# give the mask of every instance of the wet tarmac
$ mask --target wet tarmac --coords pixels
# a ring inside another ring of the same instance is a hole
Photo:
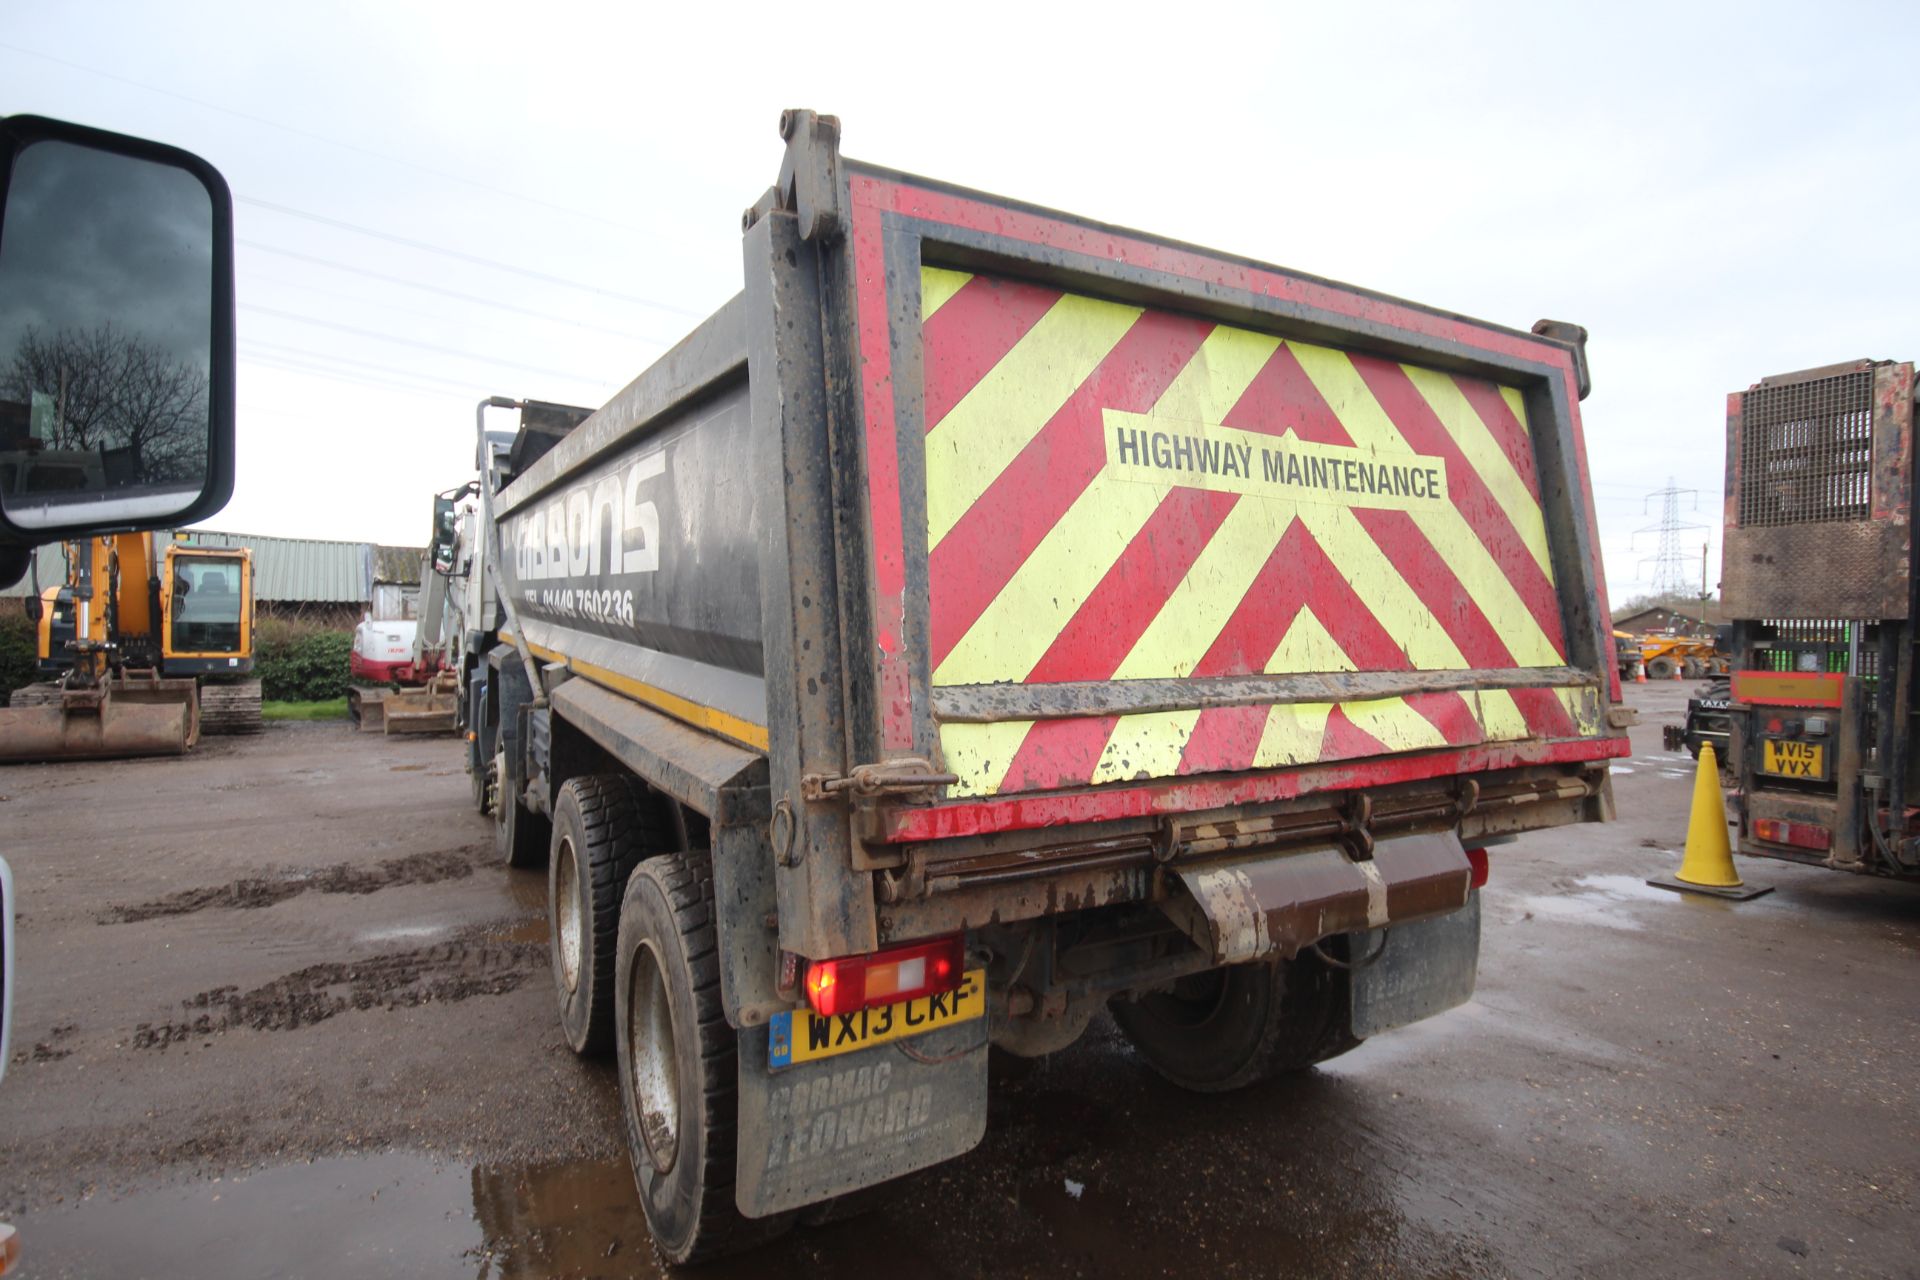
[[[1643,883],[1676,865],[1691,777],[1688,761],[1659,749],[1659,724],[1685,697],[1680,684],[1635,687],[1645,722],[1616,785],[1622,820],[1495,849],[1479,995],[1460,1011],[1376,1040],[1308,1075],[1224,1097],[1190,1097],[1159,1083],[1103,1022],[1073,1049],[1033,1063],[996,1059],[988,1138],[972,1155],[887,1189],[855,1217],[798,1229],[770,1247],[699,1276],[1156,1276],[1920,1276],[1920,889],[1774,863],[1742,864],[1776,893],[1744,904],[1674,896]],[[495,868],[451,741],[363,740],[336,726],[303,724],[178,760],[0,772],[0,823],[24,903],[16,1056],[0,1089],[0,1215],[22,1229],[26,1276],[658,1276],[622,1151],[610,1068],[575,1060],[559,1040],[546,968],[542,877]]]

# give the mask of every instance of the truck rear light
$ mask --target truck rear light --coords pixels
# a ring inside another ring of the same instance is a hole
[[[1787,845],[1819,851],[1827,851],[1831,845],[1831,832],[1826,828],[1811,824],[1772,819],[1757,819],[1754,824],[1755,834],[1760,839],[1771,843]]]
[[[865,1007],[889,1004],[958,989],[964,976],[963,936],[954,936],[868,954],[811,962],[804,983],[809,1004],[821,1017],[850,1013]]]
[[[1465,851],[1471,870],[1470,888],[1476,890],[1484,886],[1489,878],[1489,862],[1486,848],[1470,848]]]

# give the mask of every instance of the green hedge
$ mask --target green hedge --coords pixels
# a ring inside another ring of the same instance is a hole
[[[36,681],[37,635],[35,624],[9,600],[6,605],[8,612],[0,618],[0,706],[14,690]]]
[[[262,682],[262,698],[275,701],[322,702],[345,697],[349,683],[349,659],[353,635],[342,631],[306,631],[290,628],[263,627],[256,637],[255,672]]]
[[[270,700],[316,702],[345,698],[348,687],[348,662],[352,641],[352,633],[263,619],[255,634],[255,673],[263,683],[263,697]],[[22,613],[9,610],[0,616],[0,706],[12,691],[36,680],[36,626]]]

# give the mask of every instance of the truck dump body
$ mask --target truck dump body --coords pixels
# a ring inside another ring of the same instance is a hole
[[[563,654],[585,672],[695,725],[759,750],[767,747],[760,602],[762,493],[746,463],[753,453],[742,300],[736,299],[659,364],[655,371],[697,379],[691,401],[639,422],[647,430],[629,435],[616,427],[645,413],[649,379],[643,379],[556,445],[499,499],[506,578],[528,639],[541,653]]]
[[[801,611],[835,602],[848,668],[830,690],[864,760],[915,757],[956,776],[933,803],[893,812],[888,835],[902,840],[1229,803],[1291,791],[1272,771],[1356,761],[1343,785],[1513,764],[1605,759],[1624,746],[1603,715],[1616,683],[1581,468],[1574,364],[1566,345],[844,163],[850,174],[846,293],[824,290],[826,332],[862,370],[831,436],[822,420],[806,453],[843,462],[818,504],[795,500],[793,471],[768,472],[776,443],[754,435],[747,371],[748,300],[738,299],[516,482],[500,501],[511,583],[531,642],[687,721],[763,751],[769,739],[762,578],[770,569],[769,521],[831,543],[831,581],[792,602]],[[834,376],[824,347],[808,381],[817,396]],[[942,264],[989,254],[979,271]]]

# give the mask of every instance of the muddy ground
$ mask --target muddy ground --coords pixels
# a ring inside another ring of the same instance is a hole
[[[1616,783],[1622,820],[1495,849],[1479,995],[1460,1011],[1377,1040],[1309,1075],[1227,1097],[1190,1098],[1158,1083],[1106,1025],[1069,1051],[996,1079],[988,1139],[972,1156],[914,1179],[867,1218],[805,1230],[713,1274],[778,1277],[902,1274],[933,1276],[1920,1276],[1920,889],[1767,862],[1742,867],[1778,891],[1748,904],[1675,897],[1641,883],[1676,864],[1691,776],[1658,738],[1685,685],[1633,688],[1646,722]],[[23,1231],[26,1276],[656,1276],[625,1164],[610,1066],[576,1061],[558,1036],[540,916],[545,876],[496,867],[452,740],[359,738],[343,724],[288,724],[252,740],[215,740],[185,759],[0,771],[0,841],[15,870],[22,911],[14,1055],[0,1093],[0,1214]]]

